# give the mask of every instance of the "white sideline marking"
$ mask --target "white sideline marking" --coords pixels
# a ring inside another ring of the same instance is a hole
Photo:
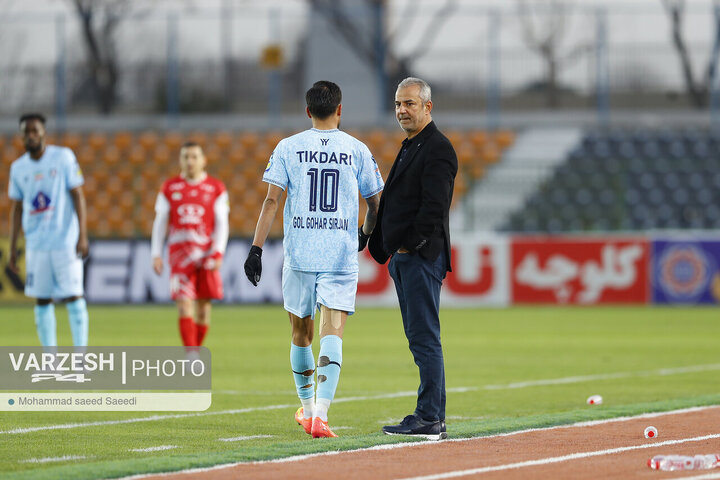
[[[405,477],[398,480],[437,480],[449,478],[454,478],[484,473],[557,463],[573,460],[625,452],[635,450],[658,447],[659,446],[674,445],[691,442],[720,438],[720,434],[703,435],[704,436],[653,443],[602,450],[580,453],[569,454],[561,456],[494,466],[463,470],[453,471],[430,475],[413,477]]]
[[[271,438],[275,436],[271,435],[250,435],[248,436],[243,436],[228,438],[220,438],[218,439],[219,441],[228,442],[243,441],[252,439],[263,438]]]
[[[378,445],[371,447],[340,451],[330,451],[262,461],[239,462],[216,465],[208,467],[161,473],[144,473],[116,479],[117,480],[133,480],[145,478],[150,475],[159,476],[207,472],[247,464],[286,463],[304,460],[319,457],[338,455],[348,453],[407,448],[437,444],[437,440],[399,443]],[[512,436],[537,431],[549,431],[568,428],[588,426],[627,421],[639,419],[694,412],[717,408],[717,406],[707,406],[703,407],[694,407],[665,412],[660,412],[592,421],[581,422],[544,428],[534,428],[498,434],[468,438],[443,440],[442,442],[465,442],[482,439]],[[700,441],[705,438],[720,438],[720,433],[705,437],[698,437],[698,439],[680,440],[650,443],[637,447],[625,447],[628,448],[648,448],[672,442],[679,443],[687,441]]]
[[[682,478],[684,480],[705,480],[720,479],[720,473],[707,473],[709,474],[704,474],[696,476],[688,477],[679,477],[677,478]]]
[[[143,448],[133,449],[128,450],[128,451],[135,452],[148,452],[161,451],[173,449],[178,448],[176,445],[162,445],[160,446]]]
[[[675,368],[668,368],[651,371],[627,372],[621,373],[566,377],[562,378],[519,382],[502,385],[487,385],[480,387],[462,387],[448,388],[446,393],[463,393],[481,390],[494,390],[523,388],[537,386],[554,385],[640,376],[663,376],[712,370],[720,370],[720,364],[709,364]],[[157,415],[119,420],[49,425],[36,427],[18,428],[4,431],[0,431],[0,435],[7,434],[22,434],[40,431],[81,428],[96,426],[124,424],[174,419],[220,415],[229,415],[298,407],[294,404],[276,405],[217,411],[181,414]],[[407,397],[413,397],[417,395],[417,391],[406,391],[394,393],[369,396],[347,397],[334,399],[333,403],[339,403]]]
[[[86,456],[73,456],[69,455],[69,456],[56,457],[36,458],[32,458],[24,460],[20,460],[19,463],[41,463],[56,462],[72,460],[77,460],[91,458]]]

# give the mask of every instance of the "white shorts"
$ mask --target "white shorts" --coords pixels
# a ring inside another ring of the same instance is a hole
[[[282,287],[284,303],[284,308],[289,312],[301,318],[310,316],[314,319],[316,309],[323,305],[331,309],[348,312],[351,316],[354,312],[355,301],[358,279],[358,273],[320,272],[306,272],[293,270],[284,266],[282,276]]]
[[[29,249],[26,253],[26,270],[25,295],[34,298],[62,299],[70,297],[83,295],[83,263],[74,250],[29,251]]]

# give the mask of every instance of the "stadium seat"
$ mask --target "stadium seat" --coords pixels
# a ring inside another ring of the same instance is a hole
[[[132,133],[124,131],[116,132],[112,137],[111,144],[119,151],[123,153],[127,152],[133,144],[133,137]]]
[[[212,137],[212,143],[220,150],[224,152],[230,150],[233,145],[233,136],[230,132],[224,131],[215,133]]]
[[[60,137],[59,144],[69,148],[75,152],[77,152],[83,144],[83,139],[79,134],[75,133],[66,133]]]
[[[169,132],[164,135],[162,139],[162,143],[167,147],[172,154],[177,154],[185,140],[181,134],[176,132]]]
[[[87,136],[85,143],[94,151],[99,152],[107,147],[107,136],[103,133],[92,133]]]
[[[153,151],[158,144],[158,135],[153,132],[143,132],[138,136],[137,141],[140,146],[146,151]]]

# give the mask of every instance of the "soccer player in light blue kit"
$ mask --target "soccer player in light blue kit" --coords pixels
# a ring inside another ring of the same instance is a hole
[[[367,146],[339,129],[342,108],[340,88],[330,81],[319,81],[306,94],[307,114],[312,121],[313,128],[282,140],[277,144],[262,178],[269,185],[256,228],[253,243],[244,266],[247,277],[255,286],[260,279],[262,249],[277,211],[282,191],[288,191],[284,211],[284,261],[282,277],[284,308],[288,311],[292,330],[290,360],[298,395],[302,405],[295,414],[295,419],[313,438],[337,437],[328,426],[327,412],[336,390],[342,363],[342,337],[347,316],[354,312],[358,275],[358,252],[364,248],[375,225],[381,192],[384,186],[378,167]],[[312,348],[315,308],[320,310],[320,348],[317,365],[317,392],[314,385],[315,363]],[[358,190],[369,206],[363,225],[358,227],[359,206]]]
[[[17,242],[21,226],[25,234],[26,272],[25,295],[36,298],[35,319],[37,331],[41,344],[46,347],[57,346],[56,323],[53,299],[58,299],[66,303],[74,346],[86,346],[88,342],[88,313],[83,291],[83,265],[82,258],[88,254],[88,241],[86,223],[86,206],[82,186],[84,182],[83,175],[73,152],[67,148],[45,144],[45,117],[40,113],[23,114],[19,122],[26,153],[11,164],[8,196],[11,200],[10,219],[10,248],[9,267],[17,273]]]

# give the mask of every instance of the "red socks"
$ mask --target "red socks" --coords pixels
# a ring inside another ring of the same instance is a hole
[[[192,317],[179,317],[179,327],[182,340],[184,346],[201,346],[209,328],[209,325],[201,325],[194,322]]]
[[[197,339],[197,326],[191,317],[179,317],[179,325],[180,333],[182,340],[184,346],[198,346]]]
[[[196,324],[197,334],[197,344],[198,346],[202,345],[204,339],[207,333],[209,326],[210,325],[206,325]]]

